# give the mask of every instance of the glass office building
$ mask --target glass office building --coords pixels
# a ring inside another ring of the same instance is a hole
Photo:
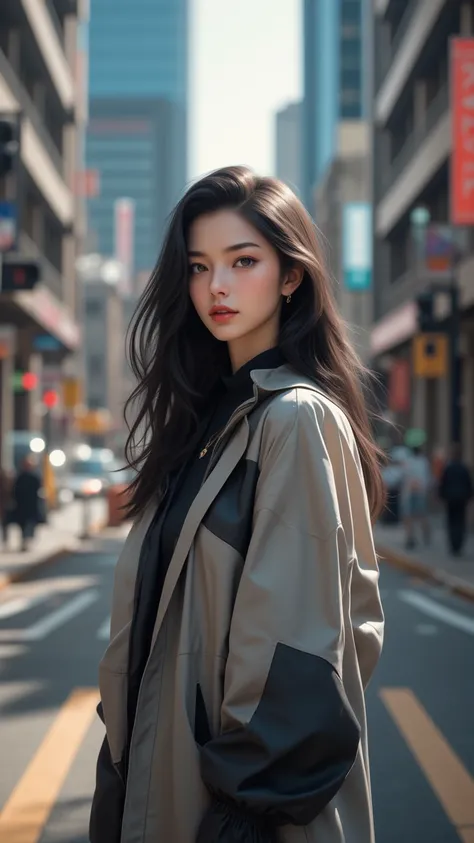
[[[364,87],[367,77],[365,58],[367,54],[364,34],[367,24],[366,16],[370,9],[370,0],[303,0],[304,86],[302,113],[302,175],[303,197],[308,209],[312,210],[313,192],[330,161],[334,151],[336,126],[340,120],[364,119],[366,99]]]
[[[90,120],[87,144],[87,167],[97,173],[97,194],[89,199],[89,216],[90,240],[96,249],[106,255],[114,253],[114,206],[116,199],[131,198],[135,207],[134,252],[135,271],[149,271],[154,265],[160,246],[165,219],[185,186],[187,165],[188,0],[97,0],[92,0],[89,41],[90,57]]]

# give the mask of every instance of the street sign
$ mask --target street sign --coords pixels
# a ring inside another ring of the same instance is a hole
[[[17,208],[14,202],[0,201],[0,252],[6,252],[11,250],[15,247],[17,234]]]
[[[451,187],[451,221],[453,225],[474,225],[474,125],[473,114],[474,92],[474,37],[453,37],[450,44],[450,61],[452,128]]]
[[[416,377],[427,378],[439,378],[447,376],[448,366],[448,337],[442,333],[425,333],[414,336],[413,343],[413,372]]]
[[[63,404],[66,409],[71,410],[76,408],[81,402],[81,383],[79,379],[70,377],[63,380]]]

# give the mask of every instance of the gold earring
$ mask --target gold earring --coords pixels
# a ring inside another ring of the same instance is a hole
[[[286,299],[286,303],[289,304],[290,304],[292,296],[290,295],[292,294],[289,294]]]

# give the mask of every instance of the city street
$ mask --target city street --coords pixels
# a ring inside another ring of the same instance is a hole
[[[113,567],[121,542],[110,539],[95,539],[84,550],[42,570],[35,579],[7,587],[0,595],[0,742],[2,763],[0,769],[0,843],[85,843],[96,756],[103,730],[94,712],[97,699],[97,665],[106,641]],[[474,682],[474,605],[384,566],[382,574],[382,590],[387,619],[387,634],[384,656],[368,694],[373,784],[378,843],[450,843],[474,841],[474,739],[473,716]]]

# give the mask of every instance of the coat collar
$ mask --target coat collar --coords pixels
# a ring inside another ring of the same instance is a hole
[[[324,395],[324,390],[321,389],[314,380],[298,373],[288,364],[285,364],[273,369],[262,369],[252,370],[250,374],[253,381],[262,393],[280,392],[296,388],[303,388],[310,389]]]

